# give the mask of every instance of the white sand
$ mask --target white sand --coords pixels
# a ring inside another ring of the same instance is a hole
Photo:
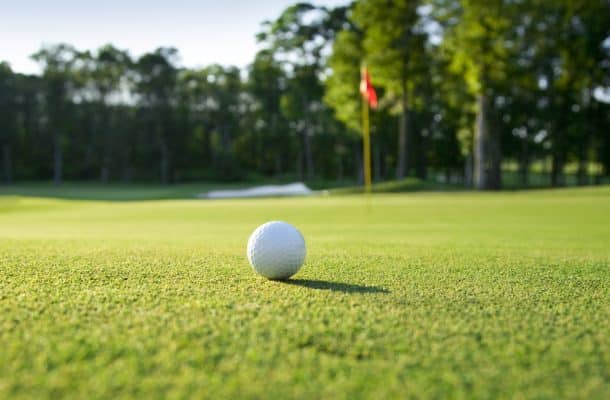
[[[272,197],[279,196],[307,196],[313,194],[312,190],[308,188],[305,184],[301,182],[284,185],[267,185],[238,190],[216,190],[200,194],[199,198],[215,199],[236,198]]]

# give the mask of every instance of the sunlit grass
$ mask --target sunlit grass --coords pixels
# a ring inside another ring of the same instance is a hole
[[[204,201],[180,200],[117,202],[49,199],[18,196],[0,197],[0,398],[93,398],[124,397],[167,398],[236,397],[379,398],[397,397],[528,398],[610,398],[610,188],[602,188],[490,194],[456,193],[431,193],[360,196],[335,196],[294,199]],[[248,236],[257,225],[274,218],[288,221],[301,228],[308,245],[307,263],[291,283],[272,282],[256,276],[246,262],[245,247]]]

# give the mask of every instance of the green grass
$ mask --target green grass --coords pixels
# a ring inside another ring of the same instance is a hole
[[[431,181],[423,181],[417,178],[411,178],[373,183],[371,187],[373,193],[394,193],[407,192],[430,191],[463,191],[467,190],[463,184],[439,183]],[[348,186],[328,189],[328,193],[334,195],[359,194],[364,193],[364,188],[362,185]]]
[[[16,184],[8,186],[0,186],[0,195],[8,196],[12,195],[34,197],[42,197],[68,199],[85,200],[125,201],[144,200],[179,199],[190,199],[195,198],[201,193],[217,189],[229,189],[247,187],[253,185],[245,183],[238,184],[186,183],[170,185],[148,184],[119,184],[115,183],[104,185],[99,183],[79,182],[71,182],[65,183],[60,187],[55,186],[52,182]]]
[[[76,200],[134,201],[143,200],[192,199],[196,198],[201,194],[212,190],[225,189],[236,189],[249,188],[262,185],[279,185],[297,182],[296,176],[293,180],[263,180],[247,182],[223,183],[182,183],[167,185],[144,183],[116,183],[102,184],[95,182],[67,182],[58,187],[51,182],[30,182],[7,185],[0,185],[0,196],[20,196],[54,198]],[[340,192],[342,187],[347,188],[343,193],[356,193],[362,190],[351,182],[342,182],[318,180],[307,182],[307,186],[314,190],[322,190],[331,189]],[[390,182],[379,184],[391,189],[386,191],[413,190],[412,185],[406,185],[402,180],[396,183]],[[404,182],[420,182],[412,179]],[[423,190],[419,186],[417,190]]]
[[[463,192],[351,196],[229,201],[170,200],[118,202],[51,199],[0,195],[0,398],[269,398],[559,398],[610,399],[610,187],[586,189],[482,194]],[[256,276],[247,264],[244,245],[255,226],[272,219],[288,220],[302,229],[308,245],[307,263],[292,282],[272,282]]]

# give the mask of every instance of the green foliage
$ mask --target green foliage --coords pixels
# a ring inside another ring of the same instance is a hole
[[[9,135],[14,132],[15,125],[16,101],[11,95],[15,89],[15,77],[8,63],[0,62],[0,126],[5,128],[0,130],[0,143],[4,144],[9,141]]]
[[[364,56],[361,46],[361,34],[354,30],[344,30],[339,32],[333,46],[333,51],[329,61],[329,66],[333,73],[326,79],[325,84],[326,90],[324,100],[329,106],[333,108],[336,118],[343,123],[355,133],[361,135],[361,104],[359,88],[360,74],[360,66]]]
[[[0,397],[5,398],[297,398],[561,398],[608,398],[610,296],[609,291],[610,190],[606,188],[487,194],[421,194],[354,196],[262,200],[101,202],[0,196]],[[307,239],[308,257],[302,271],[290,282],[272,282],[256,276],[247,263],[244,250],[248,236],[261,222],[279,218],[296,224]]]
[[[70,119],[69,118],[69,113],[71,106],[70,101],[72,96],[78,85],[77,80],[78,75],[74,73],[79,54],[75,48],[66,44],[59,44],[59,45],[44,47],[32,56],[33,59],[41,64],[44,69],[42,82],[43,86],[44,105],[49,124],[49,128],[56,134],[61,135],[63,131],[69,130]]]
[[[159,48],[153,52],[146,54],[139,58],[136,64],[136,68],[139,73],[139,78],[136,83],[137,90],[142,97],[144,106],[149,107],[167,107],[173,98],[177,76],[177,68],[176,64],[177,54],[177,50],[173,48]]]
[[[417,10],[421,2],[412,0],[372,0],[358,2],[355,7],[353,19],[365,32],[363,44],[365,51],[365,60],[375,80],[387,90],[387,94],[399,99],[404,89],[403,82],[407,80],[407,89],[412,93],[421,78],[419,64],[424,62],[425,57],[423,53],[426,36],[417,31],[416,27],[419,21]]]
[[[463,73],[465,81],[472,93],[477,94],[487,89],[490,83],[500,83],[507,78],[506,69],[513,45],[508,36],[513,26],[512,18],[518,10],[515,2],[503,0],[465,0],[460,2],[460,6],[457,12],[458,23],[450,27],[446,34],[444,44],[453,52],[452,67],[457,71]]]
[[[67,44],[48,45],[32,56],[44,70],[40,77],[14,73],[6,63],[0,63],[0,169],[3,180],[61,180],[140,181],[244,180],[252,175],[274,179],[354,181],[361,172],[359,73],[362,61],[367,62],[381,103],[371,116],[373,163],[376,181],[415,174],[424,181],[428,169],[468,179],[473,158],[477,166],[497,172],[503,160],[517,162],[525,186],[531,164],[549,159],[553,185],[565,184],[566,165],[576,165],[580,184],[588,183],[587,164],[601,162],[597,180],[610,173],[609,103],[599,94],[610,87],[607,2],[603,0],[518,1],[506,0],[358,0],[347,6],[328,8],[305,3],[291,5],[275,19],[264,24],[258,37],[260,49],[248,69],[215,65],[192,69],[180,67],[177,49],[159,48],[132,60],[130,54],[109,44],[93,51],[81,51]],[[476,121],[484,121],[485,135],[477,136]],[[478,136],[488,139],[489,144],[479,146]],[[480,148],[484,161],[472,151]]]
[[[323,7],[316,7],[307,3],[297,3],[284,11],[276,21],[265,24],[265,29],[258,37],[275,62],[281,63],[281,69],[286,79],[279,102],[281,116],[287,121],[293,135],[291,154],[296,156],[299,174],[310,180],[314,179],[319,166],[318,161],[326,165],[334,164],[336,156],[322,151],[318,152],[321,156],[318,160],[314,157],[316,143],[328,141],[322,136],[335,129],[337,124],[333,121],[331,112],[323,102],[324,88],[321,79],[326,69],[326,56],[324,50],[328,48],[328,42],[333,39],[345,21],[345,8],[340,7],[331,11]],[[343,138],[337,137],[337,142]]]

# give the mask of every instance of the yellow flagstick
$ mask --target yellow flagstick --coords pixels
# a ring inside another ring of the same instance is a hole
[[[365,190],[366,193],[371,193],[371,165],[370,142],[370,130],[369,111],[369,107],[368,100],[362,95],[362,119],[363,141],[363,167]]]

